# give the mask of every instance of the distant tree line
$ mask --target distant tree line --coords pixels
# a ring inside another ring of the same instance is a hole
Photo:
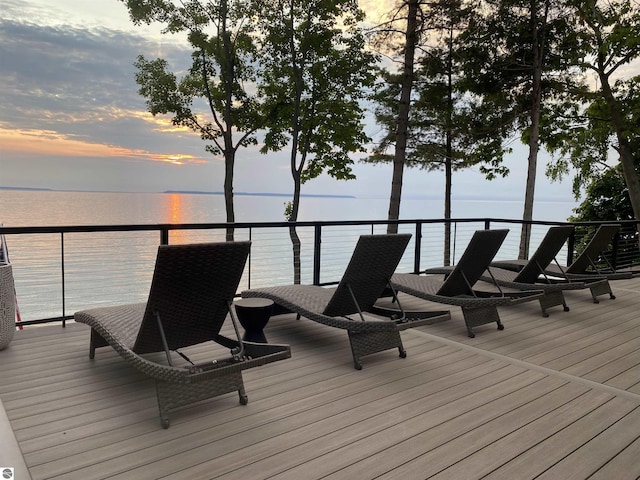
[[[297,221],[302,184],[325,172],[337,179],[353,179],[353,153],[368,151],[367,162],[392,162],[393,168],[388,219],[399,219],[404,166],[445,171],[445,218],[451,218],[451,190],[454,171],[476,165],[489,179],[509,174],[502,162],[514,135],[530,147],[523,219],[532,220],[538,150],[543,146],[554,154],[554,162],[547,166],[547,175],[556,180],[573,170],[578,172],[573,184],[576,194],[607,169],[619,166],[635,219],[640,217],[640,184],[637,177],[640,160],[640,74],[626,78],[618,73],[640,57],[640,7],[637,0],[586,1],[516,0],[403,0],[374,25],[364,24],[365,17],[356,0],[124,0],[134,24],[160,22],[166,33],[185,33],[192,48],[192,67],[178,77],[164,59],[138,58],[136,80],[152,114],[171,115],[174,124],[190,128],[204,139],[207,151],[225,158],[224,186],[227,220],[234,223],[233,176],[238,149],[260,142],[262,152],[288,150],[294,192],[285,212],[288,221]],[[372,140],[364,132],[365,108],[371,104],[383,132],[372,150],[366,150]],[[300,242],[293,226],[290,230],[295,260],[299,259]],[[523,229],[520,256],[528,255],[528,229]],[[449,263],[448,232],[445,232],[445,264]],[[295,282],[300,281],[299,264],[295,263]],[[231,227],[226,238],[234,239]]]

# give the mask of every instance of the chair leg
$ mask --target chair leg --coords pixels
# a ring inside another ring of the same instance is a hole
[[[248,400],[245,390],[242,376],[242,372],[238,370],[216,377],[193,383],[178,383],[167,381],[156,380],[156,391],[161,424],[163,428],[169,428],[169,412],[177,408],[185,406],[203,400],[212,398],[216,396],[237,391],[240,399],[240,404],[246,405]]]
[[[549,315],[547,309],[554,306],[562,305],[565,311],[569,310],[563,293],[560,289],[556,291],[549,291],[544,293],[542,297],[539,298],[539,301],[542,312],[543,317],[548,317]]]
[[[474,333],[472,328],[471,327],[467,325],[467,334],[469,338],[475,338],[475,333]]]
[[[247,405],[248,403],[248,397],[244,389],[244,387],[238,390],[239,397],[239,401],[241,405]]]
[[[95,349],[101,347],[110,345],[103,338],[100,334],[99,334],[91,327],[90,340],[90,349],[89,358],[94,360],[95,356]]]
[[[395,348],[399,348],[399,355],[402,359],[406,357],[406,352],[403,346],[399,331],[394,329],[394,330],[374,332],[358,332],[348,331],[354,364],[354,368],[358,370],[362,370],[361,357],[371,354],[384,351]]]
[[[613,293],[608,280],[604,278],[604,280],[596,282],[589,284],[589,286],[594,303],[599,303],[598,296],[605,294],[609,295],[610,299],[615,299],[615,295]]]
[[[504,326],[501,321],[498,312],[497,307],[495,306],[478,307],[474,308],[462,307],[463,317],[464,317],[468,335],[470,338],[474,338],[475,334],[473,330],[473,327],[495,322],[497,325],[498,330],[504,330]]]

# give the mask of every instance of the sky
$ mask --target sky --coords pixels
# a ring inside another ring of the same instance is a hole
[[[0,186],[78,190],[153,192],[169,190],[223,191],[224,162],[204,151],[204,142],[195,133],[172,127],[168,117],[154,117],[146,111],[145,100],[138,93],[133,64],[140,53],[149,58],[164,57],[173,67],[190,61],[181,37],[161,35],[159,27],[136,26],[130,21],[125,5],[119,0],[0,0],[0,170]],[[254,148],[238,150],[234,181],[235,192],[256,192],[289,193],[293,188],[286,152],[262,155]],[[454,174],[453,195],[463,197],[524,199],[527,149],[515,142],[513,154],[506,159],[511,172],[509,177],[488,182],[475,168]],[[354,155],[356,180],[338,182],[325,174],[303,185],[303,194],[331,194],[364,197],[389,197],[392,166],[362,164]],[[407,169],[404,176],[403,197],[443,197],[444,173]],[[551,183],[543,174],[548,155],[543,154],[539,162],[535,198],[568,201],[573,200],[570,178],[561,183]],[[370,18],[378,18],[389,2],[385,0],[365,0],[360,3]],[[379,130],[373,122],[367,122],[367,133],[374,137]]]

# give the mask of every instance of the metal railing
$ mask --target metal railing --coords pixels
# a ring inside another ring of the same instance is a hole
[[[62,322],[72,318],[75,311],[109,304],[140,302],[146,300],[158,244],[167,244],[224,241],[227,228],[233,226],[236,240],[251,240],[252,248],[240,289],[292,283],[293,267],[289,229],[294,224],[302,242],[300,265],[303,283],[330,285],[339,281],[358,237],[363,234],[385,233],[389,224],[397,224],[399,232],[412,234],[411,243],[397,270],[418,273],[426,268],[443,265],[444,224],[451,223],[451,264],[463,252],[473,232],[478,229],[507,228],[511,230],[496,259],[517,258],[522,221],[492,218],[468,219],[422,219],[391,221],[279,222],[247,223],[68,226],[42,227],[1,227],[0,234],[5,235],[12,261],[22,325]],[[614,240],[610,251],[605,254],[608,262],[615,266],[628,266],[639,262],[637,221],[621,222],[622,230]],[[564,264],[569,264],[600,222],[574,223],[576,232],[558,258]],[[534,251],[549,226],[567,223],[534,221],[526,223],[531,231],[530,251]]]

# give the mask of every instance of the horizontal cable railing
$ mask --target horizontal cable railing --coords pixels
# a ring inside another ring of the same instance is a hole
[[[15,278],[17,301],[23,325],[65,321],[72,318],[75,311],[106,305],[141,302],[146,300],[151,280],[158,245],[225,241],[227,228],[234,227],[234,240],[248,240],[252,242],[251,253],[240,285],[241,289],[293,283],[294,262],[289,232],[293,225],[301,242],[300,257],[301,284],[334,285],[343,274],[359,235],[386,233],[389,224],[396,224],[399,233],[412,233],[412,238],[397,271],[417,273],[427,268],[445,264],[444,247],[445,224],[450,223],[450,263],[455,265],[475,230],[505,228],[511,230],[495,259],[518,259],[522,221],[490,218],[449,220],[431,219],[389,221],[283,222],[243,223],[73,226],[37,227],[1,227],[0,233],[6,236]],[[639,264],[637,221],[620,222],[621,232],[614,240],[612,249],[604,254],[602,261],[620,267]],[[557,259],[560,263],[567,266],[601,224],[597,222],[574,223],[575,233]],[[565,223],[536,221],[525,223],[531,232],[529,252],[533,252],[550,226]]]

